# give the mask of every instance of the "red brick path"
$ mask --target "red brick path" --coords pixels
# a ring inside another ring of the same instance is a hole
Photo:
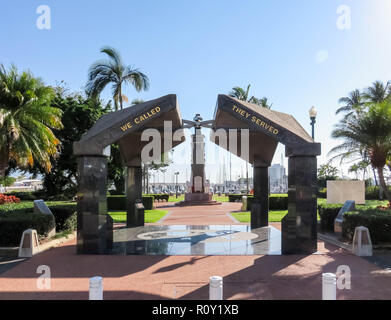
[[[391,299],[391,272],[382,271],[367,261],[321,241],[317,242],[320,254],[305,256],[300,255],[284,256],[115,256],[75,255],[75,239],[58,247],[42,253],[18,265],[12,269],[0,275],[0,299],[88,299],[89,278],[98,275],[104,277],[104,299],[208,299],[208,280],[211,275],[224,276],[224,299],[321,299],[321,273],[326,272],[336,272],[337,266],[348,265],[352,270],[351,290],[338,291],[338,299]],[[170,208],[171,214],[164,222],[171,224],[195,223],[232,224],[223,211],[239,204],[228,204],[220,207]],[[38,265],[48,265],[51,269],[51,290],[38,290],[36,284],[38,276],[36,272]],[[160,208],[168,204],[159,204]]]
[[[160,223],[166,225],[225,225],[240,224],[228,214],[232,211],[240,211],[241,203],[233,203],[225,202],[220,205],[204,206],[192,206],[182,207],[176,206],[172,203],[155,203],[155,208],[160,209],[169,210],[169,215],[164,218]]]

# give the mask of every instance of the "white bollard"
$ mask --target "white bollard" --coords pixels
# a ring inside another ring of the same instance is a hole
[[[21,239],[18,253],[18,257],[26,257],[30,258],[34,255],[38,253],[39,253],[40,250],[38,236],[37,231],[34,229],[28,229],[23,232]]]
[[[323,273],[322,276],[322,300],[336,300],[336,294],[337,290],[336,283],[336,275],[332,273]]]
[[[213,276],[211,277],[210,277],[209,296],[209,300],[223,300],[223,278],[219,276]]]
[[[353,254],[357,255],[358,256],[371,256],[373,255],[373,251],[371,239],[370,234],[368,228],[367,228],[363,226],[360,226],[355,228],[355,233],[354,233],[352,249]]]
[[[89,285],[89,300],[103,300],[103,288],[102,277],[98,276],[90,278]]]

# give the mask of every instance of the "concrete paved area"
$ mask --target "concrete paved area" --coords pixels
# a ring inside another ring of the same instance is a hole
[[[191,206],[183,207],[175,206],[174,203],[166,202],[157,202],[155,205],[156,209],[161,209],[168,210],[169,214],[158,224],[171,225],[225,225],[240,224],[231,216],[228,213],[232,211],[240,211],[241,203],[235,203],[225,202],[220,205],[208,206]]]
[[[391,299],[391,272],[379,268],[368,261],[322,241],[318,241],[318,254],[306,256],[301,255],[281,256],[125,256],[75,255],[75,240],[71,240],[39,255],[21,262],[11,269],[0,274],[0,299],[88,299],[89,278],[98,275],[104,277],[104,299],[208,299],[208,281],[210,276],[215,275],[224,276],[224,299],[321,299],[321,274],[325,272],[335,273],[339,265],[348,265],[351,270],[351,289],[338,291],[338,299]],[[237,204],[229,204],[225,206],[214,206],[211,218],[204,212],[210,212],[209,208],[198,208],[199,215],[190,210],[188,224],[214,221],[232,223],[218,207],[228,209]],[[39,276],[36,269],[41,265],[50,266],[51,276],[51,289],[37,289],[37,280]],[[186,221],[184,212],[176,211],[187,208],[172,208],[172,213],[163,223],[182,224]]]
[[[49,250],[20,264],[0,275],[0,299],[88,299],[88,278],[99,275],[104,277],[104,299],[208,299],[208,278],[213,275],[224,276],[224,299],[321,299],[321,273],[326,272],[336,272],[338,265],[348,265],[352,271],[351,290],[338,291],[338,299],[391,299],[391,272],[383,271],[367,261],[320,242],[319,247],[321,254],[306,256],[196,256],[107,256],[87,255],[81,256],[75,254],[75,240]],[[39,274],[35,273],[39,265],[46,265],[50,267],[52,277],[50,290],[39,290],[36,285]]]
[[[0,274],[1,274],[11,269],[21,262],[27,259],[23,258],[11,257],[0,257]]]

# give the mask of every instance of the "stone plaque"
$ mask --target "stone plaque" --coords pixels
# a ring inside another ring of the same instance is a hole
[[[43,200],[34,200],[34,213],[49,214],[53,215],[52,214],[51,210],[50,210]]]
[[[342,181],[337,180],[335,181],[327,181],[327,203],[330,204],[344,203],[349,200],[355,201],[356,204],[365,204],[365,181]]]
[[[198,176],[194,177],[194,191],[197,192],[203,192],[202,187],[202,177]]]
[[[335,220],[334,221],[334,233],[339,236],[341,237],[342,235],[342,229],[343,217],[344,213],[351,211],[355,209],[355,201],[349,200],[347,201],[346,201],[344,205],[340,210]]]

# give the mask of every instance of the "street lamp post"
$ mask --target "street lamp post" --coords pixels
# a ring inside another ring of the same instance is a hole
[[[176,172],[174,173],[176,177],[176,198],[178,198],[178,178],[179,172]]]
[[[309,111],[309,115],[311,120],[312,132],[312,138],[315,139],[314,130],[314,126],[316,122],[317,111],[315,107],[313,106]]]

